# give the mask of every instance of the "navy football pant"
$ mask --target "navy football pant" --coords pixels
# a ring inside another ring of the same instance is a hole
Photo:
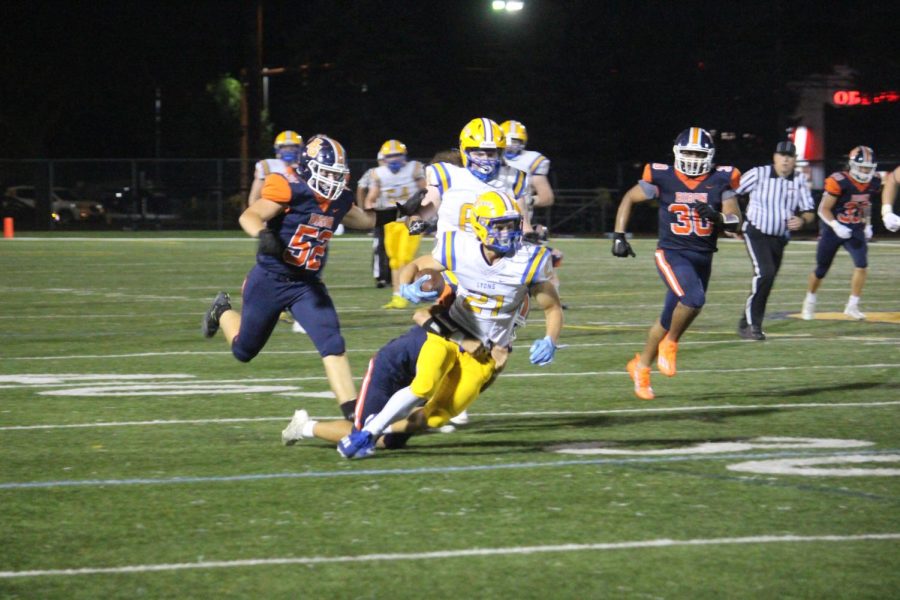
[[[840,239],[829,226],[823,225],[820,229],[820,238],[817,245],[816,256],[816,267],[814,273],[818,279],[823,279],[829,270],[838,249],[843,246],[850,255],[856,268],[867,268],[867,245],[863,228],[853,229],[851,239]]]
[[[321,356],[338,355],[345,353],[345,342],[341,335],[338,317],[333,303],[324,284],[318,279],[303,281],[291,280],[282,275],[270,272],[257,265],[249,273],[244,284],[240,329],[232,344],[232,352],[239,361],[248,362],[258,354],[268,340],[278,321],[281,312],[287,307],[296,321],[304,328]]]
[[[680,302],[686,306],[699,309],[705,304],[705,295],[711,273],[712,260],[713,254],[709,252],[699,252],[687,250],[675,250],[658,248],[655,253],[656,264],[660,275],[668,289],[663,309],[660,318],[661,324],[666,330],[670,329],[672,316],[676,306]]]

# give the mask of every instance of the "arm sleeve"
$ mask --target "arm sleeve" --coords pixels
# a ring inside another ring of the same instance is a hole
[[[825,192],[826,192],[837,198],[841,196],[841,191],[840,184],[832,177],[828,177],[825,182],[824,188]]]
[[[451,185],[451,179],[449,171],[445,163],[438,163],[428,166],[426,170],[426,179],[427,185],[437,188],[440,196],[442,197],[444,193]]]
[[[266,177],[261,196],[261,198],[275,202],[282,203],[289,203],[292,194],[290,187],[286,179],[281,174],[271,174]]]
[[[757,167],[749,170],[741,178],[738,186],[736,189],[736,193],[741,195],[749,193],[755,189],[759,180],[760,172],[761,168]]]
[[[797,185],[799,190],[799,208],[800,212],[810,212],[815,211],[815,203],[806,180],[805,176],[801,173],[798,177]]]
[[[544,156],[538,153],[538,155],[528,168],[528,172],[533,175],[547,175],[550,168],[550,161]]]
[[[642,176],[638,183],[644,193],[647,197],[649,199],[655,198],[659,196],[659,187],[654,183],[652,170],[650,164],[646,164],[643,171]]]

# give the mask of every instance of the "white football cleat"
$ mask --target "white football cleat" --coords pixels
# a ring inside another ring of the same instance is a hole
[[[450,419],[450,423],[457,425],[465,425],[469,423],[469,419],[468,414],[466,409]]]
[[[866,315],[859,310],[858,306],[847,305],[844,310],[843,314],[853,319],[858,320],[866,320]]]
[[[304,438],[302,432],[304,427],[309,420],[309,416],[306,410],[301,409],[295,411],[293,416],[287,427],[282,431],[281,436],[282,441],[285,446],[292,446]]]
[[[307,333],[305,329],[296,321],[294,321],[292,325],[292,331],[296,333],[303,333],[303,334]]]
[[[811,302],[807,300],[804,300],[802,308],[802,319],[807,321],[815,319],[815,302]]]

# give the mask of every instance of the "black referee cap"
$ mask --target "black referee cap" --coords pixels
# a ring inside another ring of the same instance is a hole
[[[792,142],[788,141],[782,141],[777,144],[776,148],[775,153],[779,154],[783,154],[792,156],[796,156],[796,147]]]

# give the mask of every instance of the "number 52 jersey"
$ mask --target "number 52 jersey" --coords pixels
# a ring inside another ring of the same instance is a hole
[[[717,247],[717,233],[715,224],[701,218],[693,207],[700,202],[707,203],[717,211],[722,212],[722,202],[734,196],[740,181],[740,170],[730,166],[718,166],[714,171],[699,177],[689,177],[675,170],[672,165],[654,163],[645,165],[642,178],[638,183],[649,198],[659,198],[658,247],[663,249],[690,250],[701,252],[715,252]]]

